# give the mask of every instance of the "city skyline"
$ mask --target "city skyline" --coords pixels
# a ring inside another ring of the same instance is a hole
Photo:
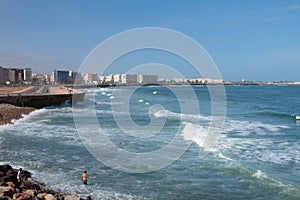
[[[190,1],[186,2],[176,1],[168,2],[150,1],[131,1],[127,2],[117,1],[104,2],[100,1],[83,2],[63,1],[42,2],[36,1],[4,1],[0,1],[1,30],[0,65],[4,66],[29,67],[36,73],[49,73],[56,68],[68,68],[77,72],[80,65],[91,50],[101,42],[113,35],[129,29],[141,27],[161,27],[173,29],[187,35],[195,40],[205,48],[217,65],[221,73],[223,80],[286,81],[298,81],[300,70],[300,40],[298,36],[300,32],[298,24],[300,17],[300,1],[266,1],[238,2],[234,1],[220,2],[215,1],[207,2]],[[168,55],[160,56],[153,52],[148,55],[141,56],[139,61],[133,57],[115,64],[110,73],[124,73],[128,67],[134,66],[143,62],[164,61],[176,69],[185,67],[185,62],[180,62]],[[187,78],[194,78],[194,73],[190,68],[187,72]]]

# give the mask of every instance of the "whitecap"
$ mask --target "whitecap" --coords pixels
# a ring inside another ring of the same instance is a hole
[[[265,178],[266,176],[261,170],[257,170],[256,173],[253,174],[252,177],[255,177],[259,179],[261,178]]]

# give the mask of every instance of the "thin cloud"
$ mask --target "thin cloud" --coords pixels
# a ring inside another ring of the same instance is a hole
[[[256,21],[251,24],[266,24],[281,20],[283,18],[281,17],[271,17],[273,18],[269,18]]]
[[[282,17],[271,17],[273,18],[268,18],[256,20],[248,21],[244,20],[246,21],[241,21],[229,22],[218,25],[217,28],[223,28],[230,27],[241,26],[254,25],[265,24],[272,23],[276,21],[278,21],[282,19]]]
[[[217,26],[217,28],[222,28],[226,27],[239,26],[245,24],[245,23],[234,21],[233,22],[229,22],[223,23]]]
[[[274,11],[272,12],[283,11],[287,11],[296,10],[300,9],[300,5],[293,5],[284,7],[270,9],[267,11]]]

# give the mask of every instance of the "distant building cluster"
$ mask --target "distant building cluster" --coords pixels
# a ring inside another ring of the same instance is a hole
[[[113,74],[105,76],[100,76],[99,79],[100,83],[105,83],[130,85],[143,84],[157,84],[158,82],[158,75],[132,74]]]
[[[5,68],[1,66],[0,67],[0,85],[14,85],[27,84],[31,84],[32,78],[32,72],[31,68],[20,69],[18,68]]]
[[[51,75],[39,74],[33,74],[31,68],[26,68],[22,69],[16,68],[5,68],[0,66],[0,85],[27,85],[36,84],[40,85],[47,84],[74,84],[91,85],[104,84],[127,85],[133,85],[156,84],[222,84],[223,80],[216,79],[202,78],[191,79],[181,78],[163,79],[159,79],[158,75],[152,74],[112,74],[104,76],[98,76],[97,73],[84,73],[76,72],[68,70],[62,70],[54,69]]]
[[[187,79],[185,78],[175,78],[171,79],[160,79],[157,81],[161,84],[222,84],[223,82],[223,80],[222,79],[218,79],[202,78]]]

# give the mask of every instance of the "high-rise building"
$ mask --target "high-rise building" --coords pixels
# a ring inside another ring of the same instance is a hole
[[[24,78],[24,73],[23,69],[13,68],[9,68],[8,71],[8,81],[12,84],[19,84],[23,82],[24,81],[23,76]]]
[[[9,82],[9,77],[8,76],[9,70],[0,66],[0,85],[5,85],[8,80]]]
[[[70,74],[70,72],[66,70],[54,70],[52,74],[52,79],[51,77],[52,82],[58,83],[69,84],[71,83],[71,78],[69,74]]]
[[[32,72],[31,68],[25,68],[23,73],[24,75],[24,81],[29,82],[33,81],[32,80]]]

